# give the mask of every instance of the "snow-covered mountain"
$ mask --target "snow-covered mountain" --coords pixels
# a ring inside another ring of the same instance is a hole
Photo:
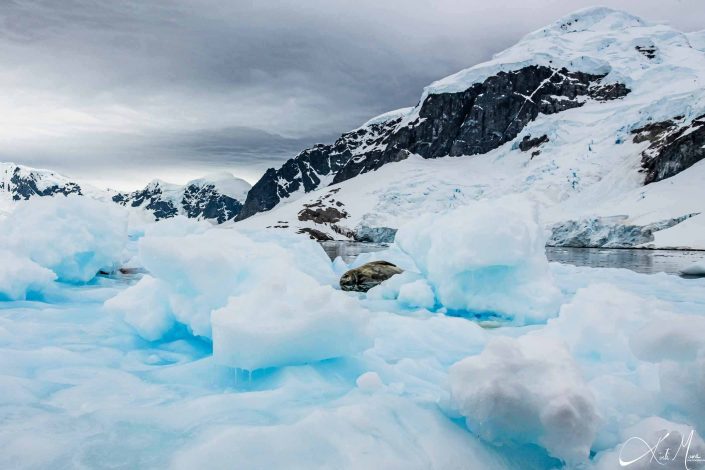
[[[89,195],[96,198],[107,198],[109,193],[88,185],[79,183],[50,170],[38,169],[12,163],[0,162],[0,215],[11,210],[14,202],[25,200],[34,197],[39,197],[61,195],[65,196],[70,194],[83,195]]]
[[[111,190],[104,190],[76,181],[52,171],[32,168],[12,163],[0,163],[0,214],[11,211],[14,202],[35,197],[45,197],[74,195],[85,196],[101,200],[110,200],[121,205],[144,211],[150,219],[159,220],[179,215],[195,218],[205,219],[220,223],[233,219],[240,211],[251,185],[245,181],[225,172],[210,175],[190,181],[184,185],[177,185],[157,180],[152,181],[144,189],[129,193],[121,193]]]
[[[301,152],[295,157],[288,160],[279,170],[269,169],[252,188],[238,219],[244,219],[262,211],[270,210],[280,202],[328,185],[339,175],[346,165],[353,160],[377,153],[385,148],[388,136],[392,133],[402,117],[410,112],[412,108],[405,108],[383,114],[370,120],[357,129],[345,133],[332,145],[319,144]]]
[[[192,218],[208,219],[220,223],[233,219],[239,214],[251,185],[245,181],[235,177],[229,173],[223,172],[190,181],[183,185],[176,185],[157,180],[152,181],[143,189],[127,194],[122,193],[112,196],[114,202],[131,207],[142,208],[152,212],[156,220],[182,215]]]
[[[666,25],[654,24],[624,12],[600,7],[578,11],[524,37],[520,42],[490,60],[428,85],[415,107],[383,115],[342,136],[334,145],[320,145],[304,151],[277,170],[270,169],[249,193],[240,217],[244,225],[283,228],[320,237],[389,240],[398,226],[422,213],[442,210],[478,198],[494,198],[511,193],[523,193],[542,204],[545,222],[554,229],[551,242],[558,245],[680,247],[705,248],[705,191],[701,183],[705,173],[705,59],[703,33],[684,34]]]
[[[0,191],[3,195],[3,199],[8,199],[16,201],[28,199],[33,196],[46,196],[58,194],[68,195],[69,194],[82,194],[81,186],[65,177],[49,170],[36,169],[11,163],[0,163]]]

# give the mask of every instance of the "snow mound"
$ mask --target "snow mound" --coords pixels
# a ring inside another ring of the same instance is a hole
[[[259,290],[277,273],[287,274],[296,283],[298,277],[310,276],[322,284],[330,284],[337,280],[329,260],[320,246],[311,240],[286,234],[252,232],[246,235],[236,230],[217,228],[206,229],[205,224],[179,219],[147,230],[145,235],[139,242],[139,259],[151,276],[160,281],[158,293],[150,292],[148,297],[150,305],[156,305],[155,319],[144,320],[150,326],[140,326],[142,320],[136,320],[136,315],[127,312],[148,289],[142,282],[128,289],[107,306],[111,309],[121,311],[127,321],[149,340],[153,340],[166,333],[177,323],[185,325],[194,335],[211,338],[211,312],[226,305],[229,298]]]
[[[396,245],[411,257],[436,294],[438,303],[450,310],[497,314],[514,318],[518,322],[544,320],[558,312],[559,292],[550,274],[544,248],[546,236],[538,218],[536,206],[520,197],[509,197],[494,201],[480,201],[437,216],[428,215],[400,228],[396,238]]]
[[[309,276],[292,269],[286,270],[282,267],[258,284],[257,288],[231,298],[226,306],[213,312],[211,317],[213,329],[214,359],[224,365],[249,370],[309,363],[358,353],[371,345],[364,331],[368,315],[354,299],[328,286],[322,286]]]
[[[0,300],[22,300],[32,296],[33,293],[38,293],[44,290],[57,276],[51,271],[26,258],[18,256],[8,250],[0,249],[0,258],[2,261],[0,264]]]
[[[0,244],[17,255],[28,258],[39,265],[49,269],[55,273],[59,281],[72,282],[88,282],[101,270],[110,271],[114,270],[122,259],[127,240],[127,212],[117,205],[79,196],[68,197],[41,197],[19,202],[16,209],[0,223]]]
[[[451,367],[449,377],[452,402],[466,419],[469,428],[487,441],[498,444],[536,444],[545,448],[551,455],[573,465],[586,461],[599,424],[595,400],[571,355],[562,343],[537,336],[524,336],[517,339],[502,337],[491,340],[480,355],[466,358]]]

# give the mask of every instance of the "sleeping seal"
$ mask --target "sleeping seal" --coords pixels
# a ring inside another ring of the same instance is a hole
[[[343,274],[340,280],[340,286],[343,291],[351,291],[366,292],[396,274],[404,272],[395,265],[386,261],[374,261],[350,270]]]

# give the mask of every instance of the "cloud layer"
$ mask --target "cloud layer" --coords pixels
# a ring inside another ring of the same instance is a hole
[[[130,189],[156,176],[180,181],[214,169],[228,169],[253,181],[267,167],[277,164],[311,143],[329,140],[380,112],[415,104],[424,84],[486,59],[517,41],[521,36],[591,2],[579,0],[510,0],[503,2],[444,0],[331,1],[133,0],[10,0],[0,3],[0,140],[0,159],[48,167],[97,182]],[[705,3],[698,0],[617,0],[602,2],[687,31],[705,28]]]

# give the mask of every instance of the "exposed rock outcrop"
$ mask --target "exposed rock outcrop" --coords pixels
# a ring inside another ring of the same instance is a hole
[[[308,234],[312,240],[321,241],[330,241],[334,239],[322,231],[312,228],[306,227],[301,229],[296,233],[303,234]]]
[[[337,172],[352,158],[370,153],[380,152],[386,145],[386,139],[402,118],[394,118],[386,121],[371,123],[344,134],[332,145],[318,144],[305,150],[286,162],[278,169],[270,168],[252,188],[248,194],[242,210],[238,217],[238,221],[257,213],[271,209],[280,201],[299,191],[308,192],[330,183]]]
[[[642,167],[645,173],[645,184],[656,182],[673,176],[688,168],[705,157],[705,114],[686,124],[680,124],[677,119],[653,123],[633,131],[635,142],[646,141],[653,142],[642,154]]]
[[[630,91],[622,84],[601,84],[603,76],[533,65],[511,72],[500,72],[481,83],[476,83],[463,92],[455,93],[429,94],[421,105],[417,118],[398,129],[389,137],[386,150],[350,160],[335,176],[333,183],[341,182],[365,172],[375,170],[388,163],[404,159],[411,153],[418,154],[425,158],[482,154],[514,139],[525,126],[540,114],[551,114],[582,106],[587,98],[606,100],[620,98]]]

